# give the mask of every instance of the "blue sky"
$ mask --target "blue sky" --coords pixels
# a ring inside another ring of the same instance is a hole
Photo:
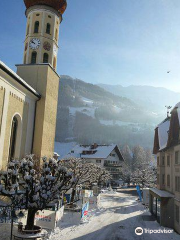
[[[168,88],[180,92],[180,0],[97,0],[68,0],[68,7],[64,15],[64,19],[60,28],[60,49],[58,57],[58,73],[68,75],[93,83],[120,84],[124,86],[133,85],[148,85]],[[5,0],[0,2],[0,26],[1,30],[0,39],[0,59],[15,71],[15,63],[22,63],[26,23],[26,19],[24,14],[25,8],[23,0]],[[172,72],[167,74],[168,69]]]

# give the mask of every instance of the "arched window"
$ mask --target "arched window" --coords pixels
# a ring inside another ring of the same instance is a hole
[[[43,63],[48,63],[49,59],[49,55],[46,53],[44,53],[43,58]]]
[[[26,35],[30,34],[29,33],[29,24],[27,27],[27,31]]]
[[[46,33],[49,34],[50,34],[51,28],[51,26],[48,22],[46,28]]]
[[[31,60],[31,64],[36,64],[37,52],[33,51],[35,52],[32,52]]]
[[[10,140],[9,155],[9,160],[13,159],[15,155],[16,141],[17,137],[18,121],[16,117],[14,117],[12,121],[11,136]]]
[[[56,42],[58,39],[58,30],[56,29],[55,36]]]
[[[34,33],[38,33],[39,31],[39,21],[36,21],[34,25]]]
[[[53,66],[54,69],[56,69],[56,57],[54,57]]]

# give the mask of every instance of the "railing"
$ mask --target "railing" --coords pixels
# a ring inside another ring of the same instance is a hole
[[[105,162],[104,165],[106,167],[122,167],[122,164],[118,163],[117,164],[111,163],[109,163]]]

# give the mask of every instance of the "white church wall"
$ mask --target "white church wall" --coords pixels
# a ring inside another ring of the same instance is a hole
[[[30,154],[32,146],[33,130],[34,123],[35,105],[36,100],[37,102],[37,97],[36,97],[30,92],[11,77],[7,74],[2,71],[0,71],[0,87],[2,87],[5,89],[3,105],[2,117],[1,121],[0,142],[0,169],[6,165],[5,160],[7,163],[9,151],[8,153],[8,151],[10,144],[10,139],[11,133],[11,129],[12,119],[16,114],[19,118],[18,119],[20,120],[19,124],[18,135],[16,141],[15,157],[17,158],[20,157],[21,152],[22,138],[22,134],[26,135],[25,152]],[[22,111],[20,112],[19,113],[16,109],[16,105],[12,106],[12,101],[20,103],[18,104],[25,107],[22,107],[28,109],[28,117],[27,133],[23,132],[22,131],[22,124],[20,124],[21,120],[23,124],[23,120]],[[8,120],[9,115],[8,117],[9,110],[11,107],[11,113],[13,108],[13,113],[11,117],[11,122],[9,125]]]

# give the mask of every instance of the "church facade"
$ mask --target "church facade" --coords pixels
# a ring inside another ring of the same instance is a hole
[[[59,27],[62,21],[62,15],[66,9],[67,5],[66,0],[24,0],[26,8],[27,25],[26,30],[26,35],[24,43],[24,59],[22,64],[17,64],[17,74],[0,61],[0,169],[5,169],[9,160],[22,158],[27,154],[34,153],[39,160],[42,156],[53,157],[55,134],[57,109],[59,82],[60,78],[56,71],[57,65]]]

